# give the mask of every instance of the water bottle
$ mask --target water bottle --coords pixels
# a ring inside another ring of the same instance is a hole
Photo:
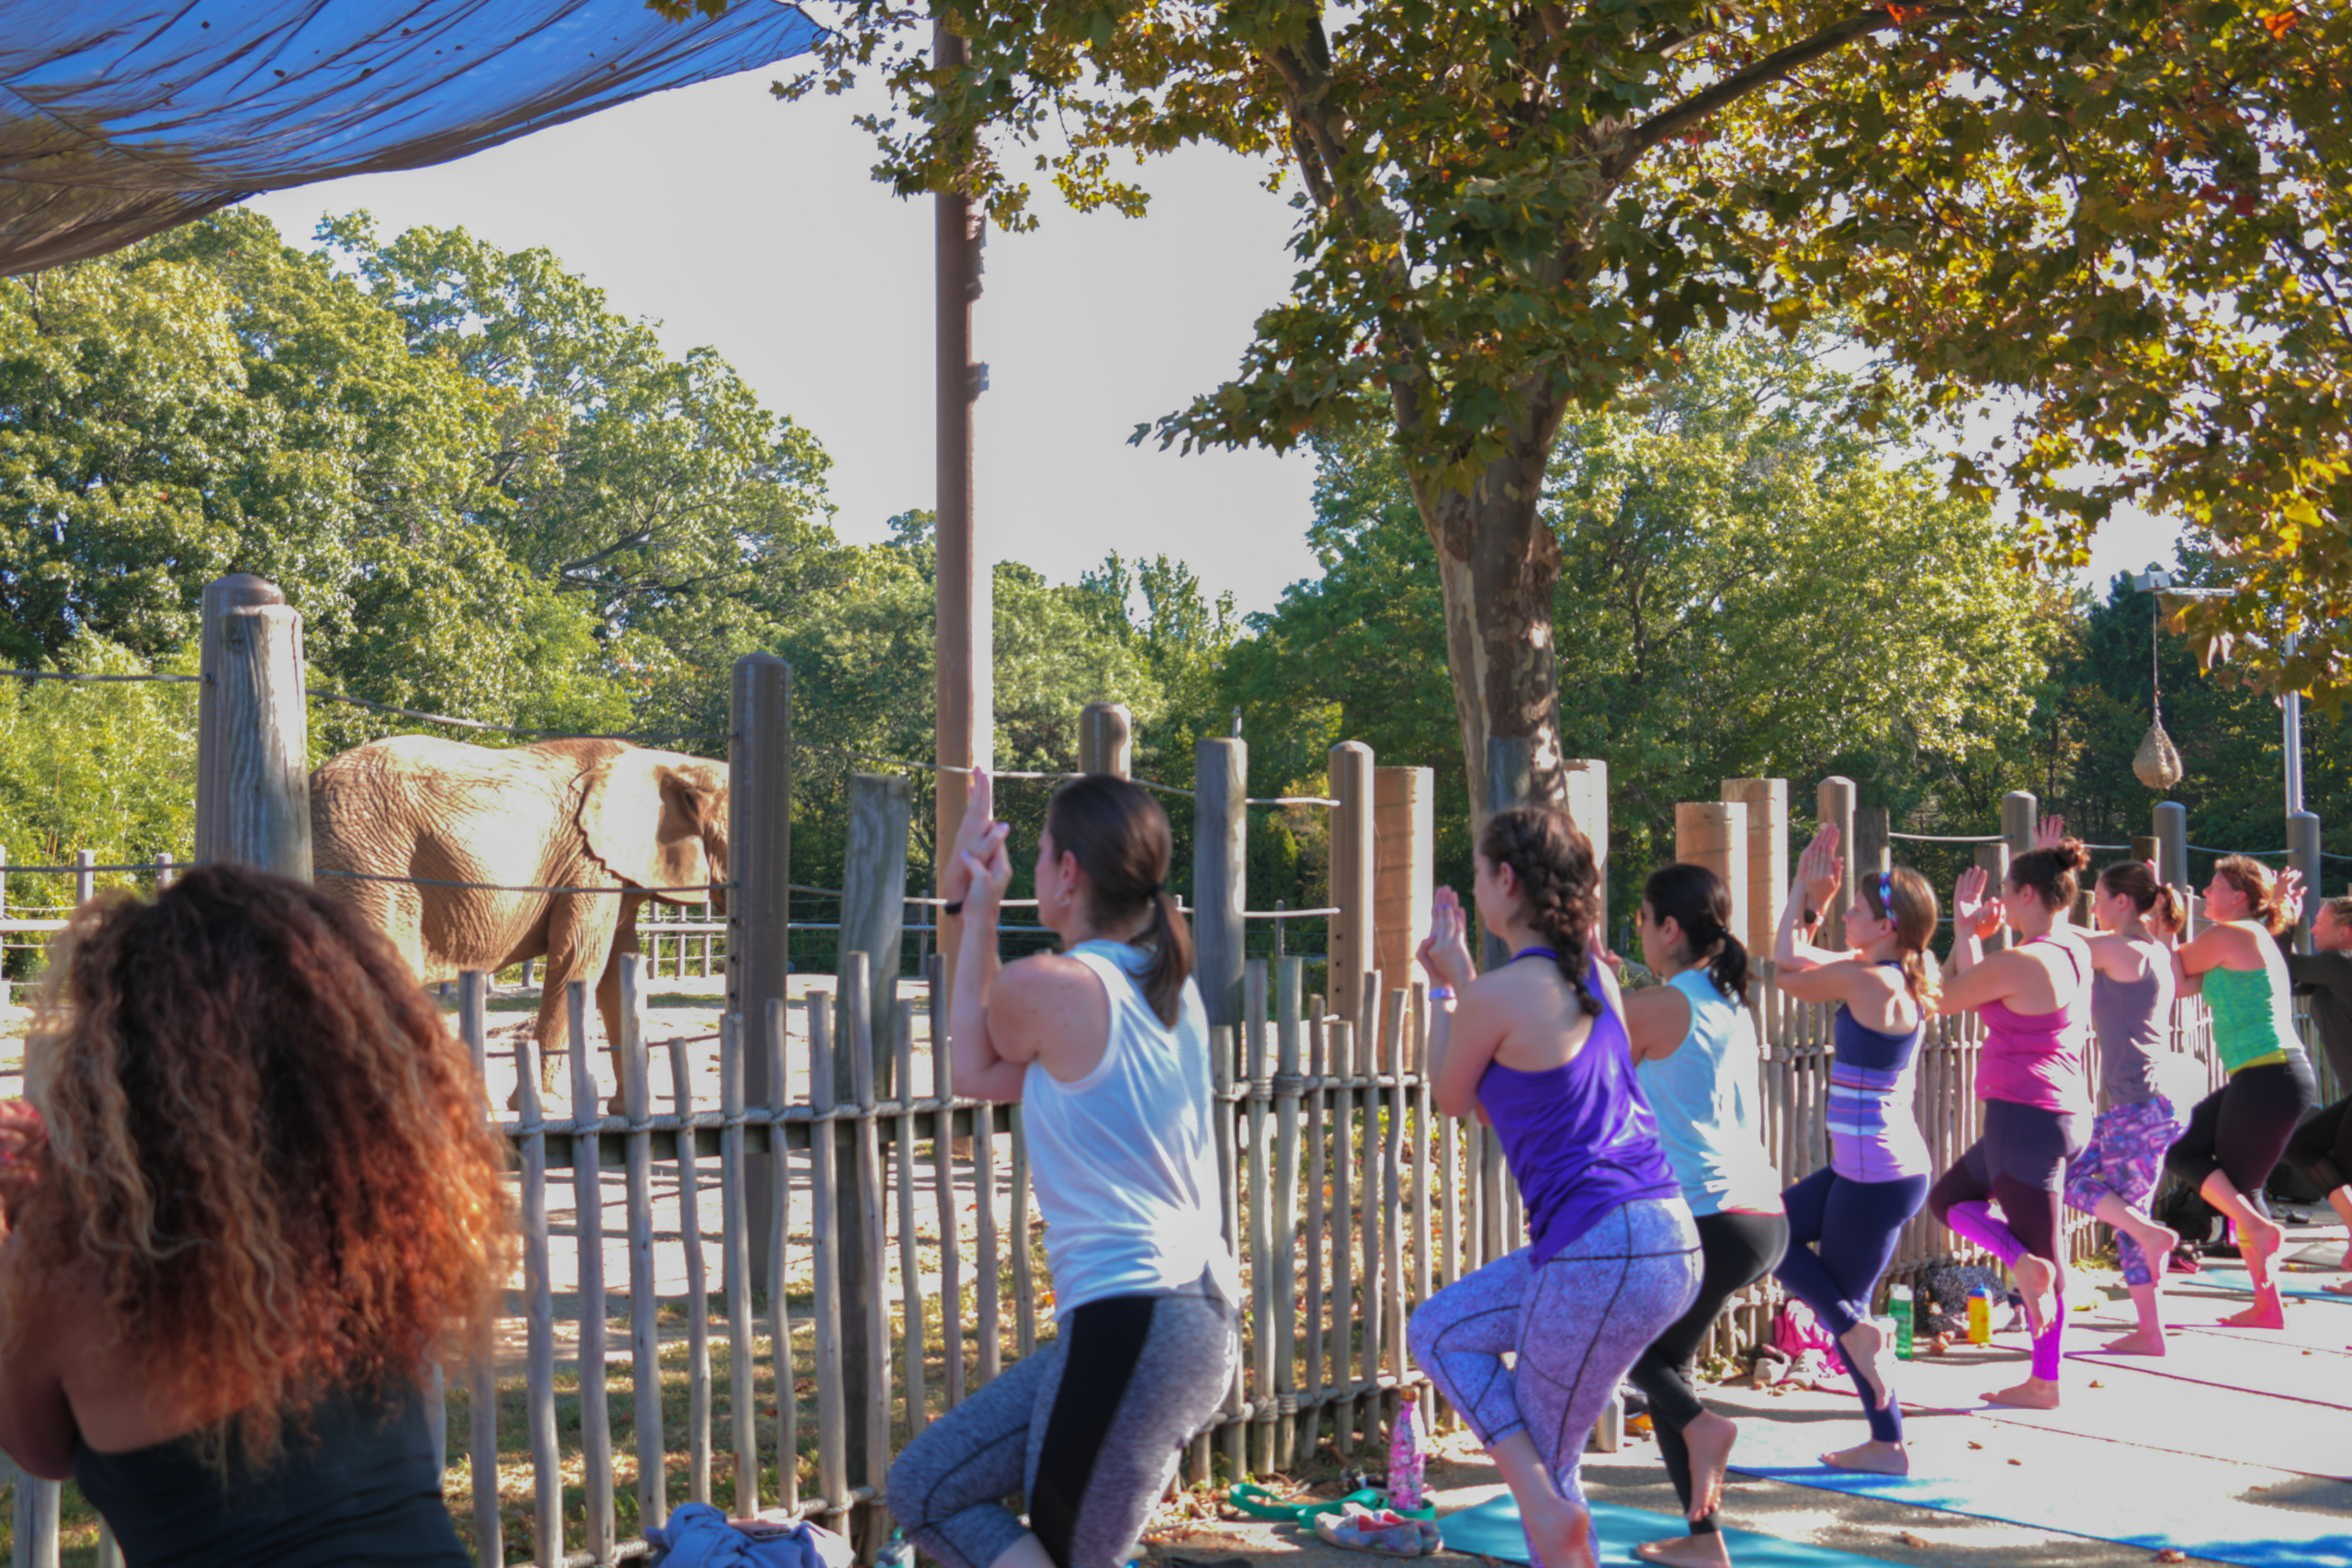
[[[1970,1292],[1967,1307],[1968,1342],[1973,1345],[1989,1344],[1991,1337],[1991,1314],[1993,1292],[1989,1286],[1980,1285]]]
[[[914,1543],[906,1540],[902,1529],[894,1529],[890,1540],[876,1555],[876,1568],[914,1568]]]
[[[1894,1320],[1895,1354],[1899,1359],[1907,1360],[1915,1358],[1915,1338],[1914,1292],[1908,1285],[1896,1285],[1890,1289],[1890,1313]]]
[[[1392,1426],[1388,1461],[1387,1491],[1390,1506],[1399,1511],[1417,1510],[1423,1506],[1427,1437],[1416,1388],[1401,1391],[1399,1406]]]

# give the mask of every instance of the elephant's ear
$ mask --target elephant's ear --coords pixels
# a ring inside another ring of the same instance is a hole
[[[705,884],[712,880],[703,844],[709,803],[695,781],[650,752],[633,750],[614,757],[590,773],[585,781],[579,818],[590,854],[624,881],[644,887],[684,887]],[[700,903],[702,894],[676,897],[677,902]]]

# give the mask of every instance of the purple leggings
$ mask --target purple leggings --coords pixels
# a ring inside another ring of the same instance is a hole
[[[2143,1101],[2111,1106],[2095,1118],[2089,1143],[2069,1165],[2064,1191],[2067,1205],[2086,1213],[2094,1213],[2102,1198],[2111,1192],[2128,1207],[2143,1212],[2163,1176],[2166,1153],[2184,1130],[2185,1119],[2168,1099],[2159,1093]],[[2164,1261],[2147,1259],[2136,1241],[2120,1230],[2116,1236],[2119,1257],[2127,1285],[2146,1286],[2155,1283]]]

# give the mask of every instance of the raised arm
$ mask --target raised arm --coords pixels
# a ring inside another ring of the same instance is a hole
[[[1681,990],[1670,985],[1651,986],[1623,997],[1620,1011],[1626,1028],[1632,1058],[1636,1062],[1658,1059],[1673,1055],[1686,1040],[1690,1031],[1691,1010],[1690,1001]]]
[[[1828,904],[1842,881],[1842,859],[1838,852],[1840,833],[1833,823],[1819,829],[1801,855],[1775,941],[1774,957],[1784,989],[1792,971],[1812,969],[1849,959],[1851,953],[1814,946],[1810,939],[1819,921],[1818,911]]]
[[[1431,931],[1417,950],[1417,957],[1431,984],[1432,1008],[1429,1068],[1437,1106],[1445,1114],[1460,1117],[1480,1114],[1476,1089],[1502,1039],[1502,1020],[1473,993],[1476,970],[1469,948],[1467,917],[1453,889],[1440,886],[1433,897]]]
[[[960,890],[962,930],[950,1013],[950,1045],[956,1088],[963,1093],[989,1100],[1012,1101],[1021,1099],[1027,1062],[1035,1053],[1022,1049],[1017,1038],[1009,1049],[1000,1043],[990,1029],[989,1003],[1000,972],[998,924],[1001,900],[1012,876],[1003,825],[986,818],[987,787],[986,774],[976,773],[970,798],[980,809],[967,808],[948,872],[942,879],[943,891]]]

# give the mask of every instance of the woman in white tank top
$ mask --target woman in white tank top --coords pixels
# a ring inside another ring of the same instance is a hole
[[[976,773],[964,821],[940,890],[964,922],[949,1023],[956,1088],[965,1096],[1023,1103],[1030,1168],[1056,1288],[1057,1337],[933,1425],[900,1454],[888,1477],[888,1502],[911,1540],[947,1568],[1106,1568],[1126,1562],[1150,1508],[1165,1490],[1184,1444],[1214,1416],[1235,1373],[1239,1271],[1222,1225],[1214,1145],[1208,1035],[1185,923],[1166,888],[1173,841],[1164,812],[1141,787],[1108,775],[1087,775],[1056,792],[1035,868],[1041,921],[1060,936],[1063,951],[999,965],[996,917],[1012,875],[1004,825],[991,821],[989,779]],[[1016,1492],[1027,1500],[1027,1524],[1002,1502]]]

